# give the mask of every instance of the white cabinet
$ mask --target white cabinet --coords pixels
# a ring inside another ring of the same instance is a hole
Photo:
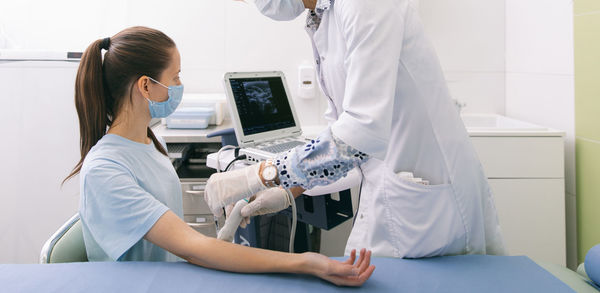
[[[549,132],[547,136],[479,136],[472,136],[471,138],[482,163],[492,189],[500,223],[509,255],[525,255],[537,261],[549,262],[561,265],[566,265],[565,197],[564,176],[564,137]]]
[[[564,195],[564,179],[490,179],[489,182],[494,193],[498,215],[508,252],[512,255],[526,255],[535,260],[563,265],[566,265],[565,218]]]
[[[77,212],[79,199],[79,184],[78,176],[61,186],[62,180],[69,174],[80,158],[79,145],[79,126],[74,100],[74,85],[78,62],[54,60],[0,60],[0,100],[3,110],[0,119],[0,136],[2,140],[0,148],[0,221],[0,263],[34,263],[38,261],[41,248],[46,240],[68,219]]]
[[[563,137],[547,137],[539,136],[535,137],[519,136],[498,136],[476,137],[472,136],[471,139],[475,147],[488,178],[564,178],[564,141]]]

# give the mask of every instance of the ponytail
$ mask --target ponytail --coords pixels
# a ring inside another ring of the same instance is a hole
[[[85,51],[80,62],[75,83],[75,103],[79,119],[80,133],[80,148],[81,158],[73,170],[65,179],[63,183],[78,174],[81,170],[85,158],[93,146],[105,135],[113,120],[124,104],[127,94],[131,101],[133,83],[142,76],[159,76],[161,72],[165,70],[171,60],[171,49],[175,47],[173,40],[163,33],[157,30],[145,27],[130,27],[109,38],[99,39],[92,43]],[[166,150],[153,133],[149,126],[146,133],[158,151],[167,156]],[[107,49],[103,57],[101,53],[102,49]]]
[[[160,143],[154,134],[150,127],[148,127],[147,130],[147,135],[152,141],[157,150],[163,154],[163,155],[168,156],[168,155],[162,144]]]
[[[79,119],[80,137],[80,150],[81,158],[70,174],[64,179],[63,183],[80,172],[83,162],[87,154],[90,150],[105,134],[109,125],[109,117],[105,97],[106,92],[104,84],[101,49],[104,39],[99,39],[91,44],[85,51],[81,59],[76,77],[75,86],[75,103]]]

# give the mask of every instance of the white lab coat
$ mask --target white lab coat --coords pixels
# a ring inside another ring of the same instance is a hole
[[[320,84],[330,103],[326,116],[330,123],[333,134],[349,145],[371,156],[361,167],[363,178],[360,203],[355,223],[346,247],[346,255],[353,249],[368,248],[377,256],[404,257],[409,258],[456,254],[504,254],[504,247],[493,199],[481,165],[462,122],[451,100],[439,62],[432,46],[425,36],[415,6],[409,0],[336,0],[324,13],[318,30],[311,35]],[[407,171],[430,182],[427,186],[401,179],[396,172]],[[320,0],[317,7],[325,2]]]

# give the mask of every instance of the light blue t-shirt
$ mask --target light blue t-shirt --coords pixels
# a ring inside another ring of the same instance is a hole
[[[147,144],[139,143],[114,134],[105,134],[90,151],[85,158],[80,174],[80,203],[79,212],[81,216],[83,235],[89,261],[176,261],[180,259],[167,251],[151,243],[143,238],[161,216],[169,209],[183,219],[181,186],[177,175],[169,159],[157,150],[153,143]]]

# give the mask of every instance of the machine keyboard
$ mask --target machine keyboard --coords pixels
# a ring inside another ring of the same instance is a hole
[[[273,153],[281,153],[293,148],[297,146],[305,144],[304,142],[300,141],[288,141],[290,142],[286,142],[278,144],[261,147],[259,149]]]

